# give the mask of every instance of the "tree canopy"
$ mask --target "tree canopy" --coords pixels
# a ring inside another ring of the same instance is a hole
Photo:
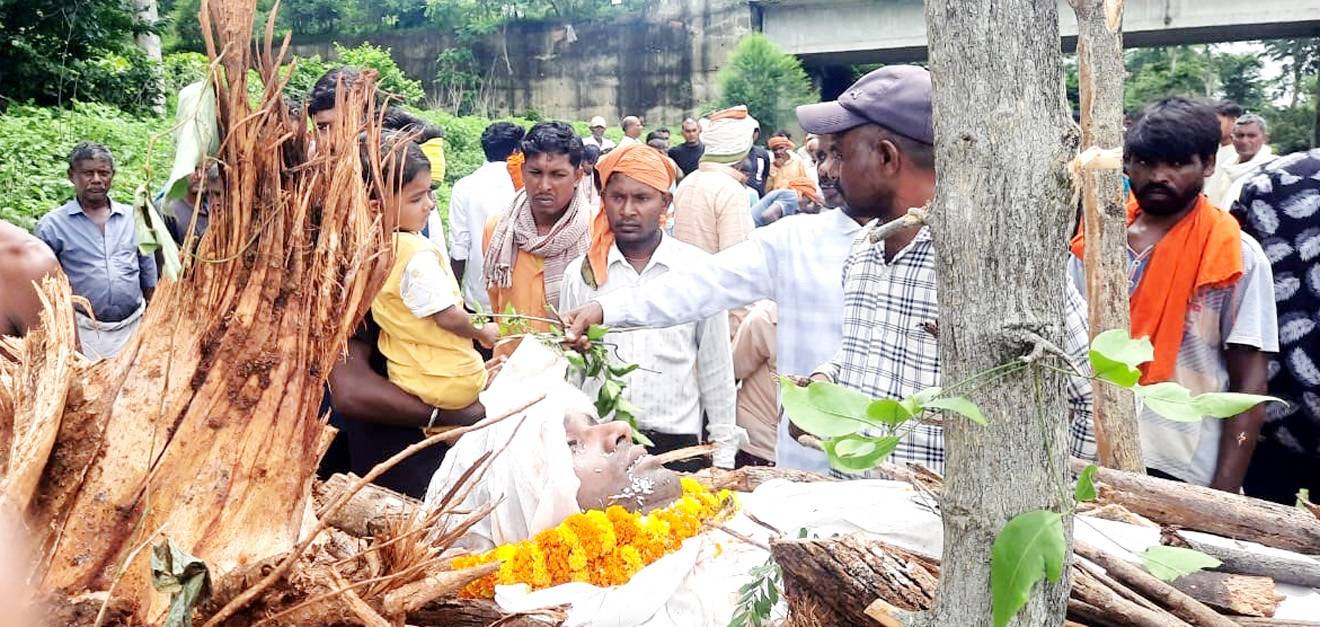
[[[798,59],[781,51],[764,34],[754,33],[743,38],[734,50],[718,76],[721,90],[720,107],[746,105],[751,115],[757,119],[766,135],[794,119],[793,111],[796,106],[817,101],[818,93],[811,83]]]

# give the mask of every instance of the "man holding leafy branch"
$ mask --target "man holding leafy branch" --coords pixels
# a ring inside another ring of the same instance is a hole
[[[622,396],[625,411],[631,404],[641,432],[655,444],[649,451],[655,454],[700,443],[704,413],[711,439],[716,445],[714,465],[732,469],[739,444],[739,430],[735,424],[735,394],[727,314],[722,311],[702,320],[663,328],[608,333],[603,339],[620,360],[642,366],[629,374]],[[598,162],[603,208],[594,218],[587,255],[569,263],[563,277],[559,303],[561,311],[570,311],[607,293],[642,286],[695,259],[710,256],[704,251],[664,235],[659,224],[670,203],[677,170],[670,159],[647,146],[636,144],[617,148]],[[682,470],[694,470],[700,465],[689,461],[686,467],[670,466]]]

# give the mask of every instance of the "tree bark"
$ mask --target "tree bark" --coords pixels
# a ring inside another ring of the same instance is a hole
[[[1116,503],[1135,513],[1163,525],[1170,525],[1306,554],[1320,554],[1320,520],[1310,513],[1296,508],[1199,486],[1107,469],[1099,469],[1094,478],[1099,490],[1099,504]],[[1075,461],[1074,465],[1079,471],[1085,462]]]
[[[136,34],[135,41],[137,46],[143,50],[147,58],[159,64],[162,60],[162,51],[161,38],[155,31]],[[133,0],[133,7],[137,21],[144,25],[155,28],[159,22],[157,0]],[[159,89],[159,96],[153,106],[158,114],[163,113],[166,99],[164,69],[158,65],[156,69],[156,79]]]
[[[1083,229],[1086,241],[1084,264],[1087,280],[1086,289],[1091,337],[1109,329],[1129,329],[1130,320],[1127,272],[1126,201],[1122,193],[1122,172],[1118,167],[1095,168],[1083,167],[1079,170],[1083,211]],[[1121,26],[1123,0],[1070,0],[1079,26],[1077,53],[1079,76],[1079,101],[1083,148],[1123,149],[1123,84],[1125,75]],[[1101,465],[1144,474],[1135,402],[1130,390],[1097,383],[1093,388],[1095,436]]]
[[[825,539],[782,540],[771,542],[771,554],[783,572],[784,594],[791,612],[800,607],[814,608],[817,618],[825,625],[868,625],[872,623],[866,611],[872,600],[877,598],[900,610],[913,612],[929,608],[933,603],[940,568],[934,561],[881,542],[858,536],[847,536]]]
[[[1275,581],[1267,577],[1238,575],[1211,571],[1199,571],[1170,582],[1175,588],[1211,608],[1231,614],[1260,617],[1272,617],[1283,598],[1275,592]]]
[[[947,384],[1019,359],[1033,350],[1032,333],[1058,346],[1063,344],[1065,301],[1065,244],[1074,213],[1066,164],[1076,153],[1078,136],[1062,100],[1057,3],[1037,0],[928,0],[926,7],[931,70],[933,75],[937,190],[929,214],[937,251],[941,376]],[[991,625],[990,551],[993,540],[1009,519],[1027,511],[1043,509],[1066,513],[1071,499],[1064,480],[1068,430],[1064,376],[1054,370],[1032,366],[1021,373],[978,388],[971,396],[990,420],[985,427],[945,414],[946,468],[942,507],[945,547],[937,606],[922,620],[934,625]],[[1018,625],[1059,625],[1066,610],[1068,574],[1055,583],[1041,581],[1018,616]]]
[[[1320,559],[1301,555],[1289,556],[1265,552],[1258,547],[1254,549],[1251,545],[1236,544],[1232,546],[1202,541],[1187,533],[1175,531],[1176,540],[1165,544],[1180,544],[1219,559],[1222,565],[1217,570],[1229,573],[1267,577],[1279,582],[1309,587],[1320,587]]]

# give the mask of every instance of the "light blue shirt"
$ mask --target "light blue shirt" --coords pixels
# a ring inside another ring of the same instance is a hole
[[[694,258],[649,283],[644,289],[629,289],[600,296],[605,325],[622,328],[646,326],[662,327],[700,320],[724,310],[740,307],[767,298],[778,304],[777,365],[780,374],[809,375],[819,364],[829,361],[841,344],[843,309],[842,268],[861,226],[841,210],[828,210],[821,213],[790,216],[754,231],[747,240],[707,258]],[[828,463],[823,453],[799,445],[787,435],[787,420],[781,419],[776,454],[779,466],[827,473]]]
[[[139,254],[134,219],[129,206],[112,201],[110,215],[103,229],[86,216],[76,198],[43,216],[38,222],[35,234],[53,250],[70,282],[73,293],[88,299],[98,321],[117,322],[129,317],[143,302],[145,289],[154,288],[157,280],[157,269],[153,256]]]

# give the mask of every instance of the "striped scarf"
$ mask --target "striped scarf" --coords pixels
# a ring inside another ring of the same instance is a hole
[[[544,260],[544,281],[547,304],[558,306],[563,274],[570,260],[586,253],[589,242],[589,218],[585,199],[580,191],[576,193],[567,208],[545,236],[538,235],[528,196],[525,190],[517,193],[508,211],[499,221],[493,232],[484,260],[484,279],[488,288],[507,288],[512,286],[513,266],[517,258],[517,250],[521,249]]]

